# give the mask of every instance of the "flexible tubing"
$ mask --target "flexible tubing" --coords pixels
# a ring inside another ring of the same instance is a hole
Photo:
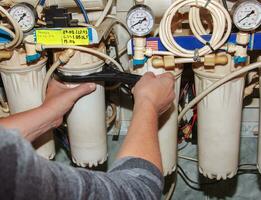
[[[46,0],[40,0],[39,3],[39,5],[44,6]]]
[[[261,62],[258,62],[251,64],[240,69],[227,75],[223,78],[217,81],[202,92],[189,103],[181,112],[178,117],[178,122],[180,122],[183,117],[186,113],[186,112],[192,108],[198,103],[206,96],[219,87],[225,83],[236,77],[241,75],[247,72],[257,68],[261,68]]]
[[[108,60],[116,65],[119,70],[122,71],[121,66],[119,63],[112,58],[107,55],[96,50],[95,50],[88,48],[76,46],[63,46],[45,45],[41,45],[42,49],[72,49],[86,52],[92,54],[96,55],[107,60]],[[42,92],[42,102],[45,98],[45,96],[48,83],[50,78],[55,70],[61,65],[61,61],[58,59],[51,67],[47,72],[43,83]]]
[[[128,28],[123,21],[119,19],[115,16],[111,15],[107,15],[106,18],[110,18],[116,20],[116,22],[122,26],[128,33],[131,37],[131,34]]]
[[[95,55],[111,62],[121,71],[122,71],[121,66],[118,62],[109,56],[103,53],[93,49],[79,46],[71,46],[55,45],[41,45],[42,49],[72,49],[81,51],[89,53]]]
[[[47,72],[43,82],[42,91],[42,102],[43,102],[46,96],[46,92],[48,84],[49,81],[54,71],[61,65],[61,61],[58,59],[49,69]]]
[[[9,34],[11,37],[12,38],[14,39],[15,37],[15,33],[14,33],[9,29],[1,25],[0,24],[0,29]]]
[[[110,10],[112,6],[113,0],[108,0],[108,1],[101,15],[95,24],[96,27],[98,27],[104,20],[108,14],[108,13]]]
[[[85,23],[89,24],[89,19],[87,13],[81,0],[75,0],[75,1],[77,5],[81,11],[83,15],[85,22]]]
[[[8,19],[11,23],[14,28],[15,33],[15,37],[13,39],[10,43],[0,44],[0,49],[5,49],[14,48],[18,46],[22,41],[23,37],[23,33],[19,25],[10,15],[1,5],[0,8],[0,12],[2,12]]]
[[[206,9],[208,9],[211,14],[213,21],[213,31],[212,36],[209,42],[204,40],[201,36],[200,25],[198,24],[202,23],[198,20],[198,22],[192,22],[193,16],[193,10],[189,12],[190,27],[193,33],[197,39],[205,45],[204,47],[198,50],[198,56],[203,56],[212,52],[212,48],[215,50],[220,48],[227,40],[230,35],[232,26],[232,22],[229,14],[227,10],[219,3],[215,1],[199,0],[196,1],[192,0],[177,0],[168,8],[163,17],[160,24],[159,31],[160,38],[164,46],[171,52],[176,56],[189,58],[195,57],[195,51],[189,50],[183,48],[179,45],[177,43],[174,39],[171,30],[172,19],[178,11],[180,9],[185,6],[195,7],[196,6],[205,7],[203,6],[207,5]]]

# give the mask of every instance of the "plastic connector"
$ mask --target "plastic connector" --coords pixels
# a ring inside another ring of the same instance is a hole
[[[63,52],[62,53],[59,57],[59,59],[62,64],[66,64],[75,53],[76,52],[72,49],[68,49]]]
[[[40,59],[41,58],[41,54],[39,53],[37,53],[33,55],[27,55],[26,57],[26,61],[27,63],[31,63],[36,61]]]
[[[145,59],[139,60],[134,59],[133,62],[133,66],[141,66],[145,64],[147,62],[148,58],[147,57],[143,58]]]
[[[235,64],[237,64],[246,63],[248,59],[247,50],[247,46],[249,42],[250,38],[250,35],[247,33],[238,32],[236,40],[237,44],[235,54],[234,60]]]
[[[173,56],[162,56],[164,57],[158,56],[153,56],[151,62],[152,62],[152,66],[155,68],[173,69],[174,68],[176,64],[175,63],[175,57]]]
[[[204,58],[204,66],[210,66],[214,67],[216,65],[226,65],[228,62],[228,57],[225,55],[220,55],[212,54],[208,54],[210,55],[205,55]]]
[[[134,39],[133,37],[134,53],[133,60],[138,60],[140,61],[145,59],[146,43],[146,38],[140,37],[135,37]]]
[[[246,63],[248,59],[246,58],[248,57],[235,56],[234,59],[234,63],[237,64]]]
[[[1,50],[0,53],[0,60],[9,59],[12,57],[13,53],[13,51],[3,50]]]
[[[24,40],[25,42],[26,57],[26,61],[29,63],[34,62],[40,59],[41,55],[42,54],[39,54],[36,50],[36,45],[34,43],[34,39],[33,35],[29,35],[27,36],[26,36]]]

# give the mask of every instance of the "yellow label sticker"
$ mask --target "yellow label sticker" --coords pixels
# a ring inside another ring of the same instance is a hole
[[[88,32],[88,28],[66,28],[62,29],[39,29],[35,30],[34,34],[35,38],[35,42],[40,44],[47,45],[89,45],[90,41]]]

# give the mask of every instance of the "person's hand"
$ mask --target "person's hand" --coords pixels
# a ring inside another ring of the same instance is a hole
[[[66,114],[72,107],[79,98],[92,92],[96,89],[96,85],[93,83],[85,83],[75,87],[71,88],[53,79],[53,80],[50,81],[48,85],[46,97],[42,105],[43,108],[48,110],[53,114],[55,114],[55,121],[56,127],[60,125],[62,122],[64,114]]]
[[[173,102],[175,96],[174,91],[174,83],[175,79],[173,75],[170,73],[165,73],[157,76],[155,75],[151,72],[147,72],[137,83],[133,89],[133,93],[135,101],[135,104],[142,103],[143,103],[144,106],[144,102],[151,104],[158,115],[162,114],[165,111],[170,107],[172,102]]]

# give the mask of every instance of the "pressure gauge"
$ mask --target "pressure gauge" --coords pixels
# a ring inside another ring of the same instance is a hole
[[[132,7],[128,13],[127,18],[127,25],[130,32],[135,36],[143,36],[147,35],[152,31],[154,24],[154,16],[151,9],[147,6],[143,5],[137,5],[133,7]]]
[[[260,26],[261,22],[261,4],[256,0],[241,0],[243,1],[238,1],[234,6],[232,10],[233,15],[233,19],[234,23],[239,30],[246,31],[252,31],[256,29]]]
[[[27,3],[21,3],[14,5],[9,11],[10,15],[17,21],[21,28],[23,32],[27,32],[34,28],[36,22],[37,16],[36,12],[33,6]]]

